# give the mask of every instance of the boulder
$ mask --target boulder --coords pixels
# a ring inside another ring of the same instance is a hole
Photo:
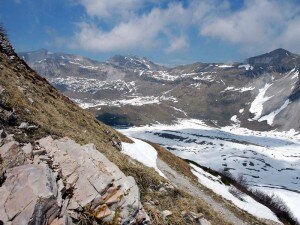
[[[44,224],[51,223],[58,214],[59,212],[59,202],[57,202],[57,193],[56,176],[46,164],[42,163],[38,165],[29,164],[12,168],[7,171],[6,176],[6,180],[0,188],[0,219],[5,224],[11,221],[11,224]]]

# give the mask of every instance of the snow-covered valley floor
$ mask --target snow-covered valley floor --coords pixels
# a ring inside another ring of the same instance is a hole
[[[266,132],[261,132],[253,131],[235,126],[225,127],[220,129],[207,126],[202,121],[196,120],[181,120],[177,124],[171,125],[166,125],[160,124],[141,127],[135,127],[119,130],[123,133],[129,136],[147,140],[158,143],[165,147],[179,157],[193,161],[202,166],[208,167],[214,170],[219,171],[227,170],[236,178],[241,175],[246,178],[251,188],[260,190],[270,195],[274,194],[283,200],[296,218],[300,221],[300,135],[294,132],[278,132],[274,131]],[[212,186],[208,188],[213,189],[218,186]],[[209,183],[202,182],[206,187]],[[214,191],[218,194],[218,189]],[[198,181],[201,182],[201,177]]]

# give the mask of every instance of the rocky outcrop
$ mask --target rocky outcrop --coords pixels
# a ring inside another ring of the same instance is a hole
[[[55,140],[50,136],[39,140],[33,145],[29,143],[25,144],[20,144],[13,140],[11,136],[7,135],[1,139],[1,145],[0,150],[2,161],[3,180],[0,184],[0,220],[5,224],[71,224],[79,222],[84,222],[89,223],[93,221],[105,223],[115,222],[113,224],[145,224],[149,223],[149,219],[142,206],[140,201],[139,190],[134,179],[126,176],[119,169],[116,165],[111,162],[91,144],[82,146],[68,138],[64,138]],[[14,155],[21,155],[22,160]]]

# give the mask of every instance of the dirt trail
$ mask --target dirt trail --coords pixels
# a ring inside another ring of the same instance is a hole
[[[198,197],[202,199],[208,204],[217,212],[221,215],[228,221],[234,224],[239,225],[247,225],[250,224],[244,221],[243,221],[232,213],[225,205],[221,203],[216,201],[209,196],[202,190],[197,186],[190,182],[186,177],[181,174],[180,174],[171,168],[163,161],[159,159],[158,158],[157,163],[158,167],[167,177],[171,182],[181,189],[185,190],[185,191],[194,196]]]

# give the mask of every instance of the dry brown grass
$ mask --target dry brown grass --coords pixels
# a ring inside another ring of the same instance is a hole
[[[155,143],[154,143],[147,141],[145,141],[154,147],[157,151],[158,153],[158,157],[168,164],[171,168],[191,179],[193,180],[197,180],[197,178],[191,171],[191,167],[189,166],[187,162],[186,162],[182,159],[176,156],[170,152],[168,151],[163,147]]]
[[[155,143],[150,142],[146,141],[156,149],[158,153],[158,157],[168,164],[171,168],[184,175],[188,178],[190,182],[197,186],[208,195],[212,197],[215,201],[223,203],[228,208],[239,218],[244,221],[248,221],[252,224],[254,224],[260,225],[267,224],[262,221],[258,220],[258,219],[247,212],[238,208],[227,200],[216,194],[211,190],[199,183],[197,178],[191,171],[191,167],[190,167],[188,162],[178,157],[167,150],[163,147]]]
[[[38,126],[38,129],[26,136],[16,135],[19,141],[33,141],[44,136],[49,135],[60,137],[68,136],[81,144],[94,143],[99,151],[100,151],[121,169],[126,175],[130,175],[134,177],[141,191],[141,199],[154,224],[190,224],[181,216],[181,212],[185,210],[191,210],[204,213],[207,218],[211,220],[212,224],[228,224],[222,217],[215,212],[203,201],[178,190],[179,195],[174,195],[174,192],[167,192],[162,195],[156,188],[163,183],[167,182],[152,169],[148,168],[124,155],[120,152],[116,143],[120,143],[120,141],[130,141],[128,138],[109,127],[96,120],[93,115],[82,109],[60,93],[48,83],[45,79],[40,77],[25,64],[22,65],[18,62],[9,62],[6,56],[0,53],[0,62],[3,67],[0,71],[0,84],[5,90],[0,97],[6,100],[6,104],[13,108],[16,112],[18,116],[18,124],[25,121]],[[193,176],[190,172],[187,165],[181,160],[156,146],[159,152],[160,157],[170,163],[173,167],[183,171],[186,176]],[[171,210],[174,214],[166,221],[163,220],[161,211],[166,209]],[[150,199],[159,203],[152,209],[146,203]],[[6,130],[13,132],[14,127],[5,127]],[[33,103],[29,100],[32,99]]]

